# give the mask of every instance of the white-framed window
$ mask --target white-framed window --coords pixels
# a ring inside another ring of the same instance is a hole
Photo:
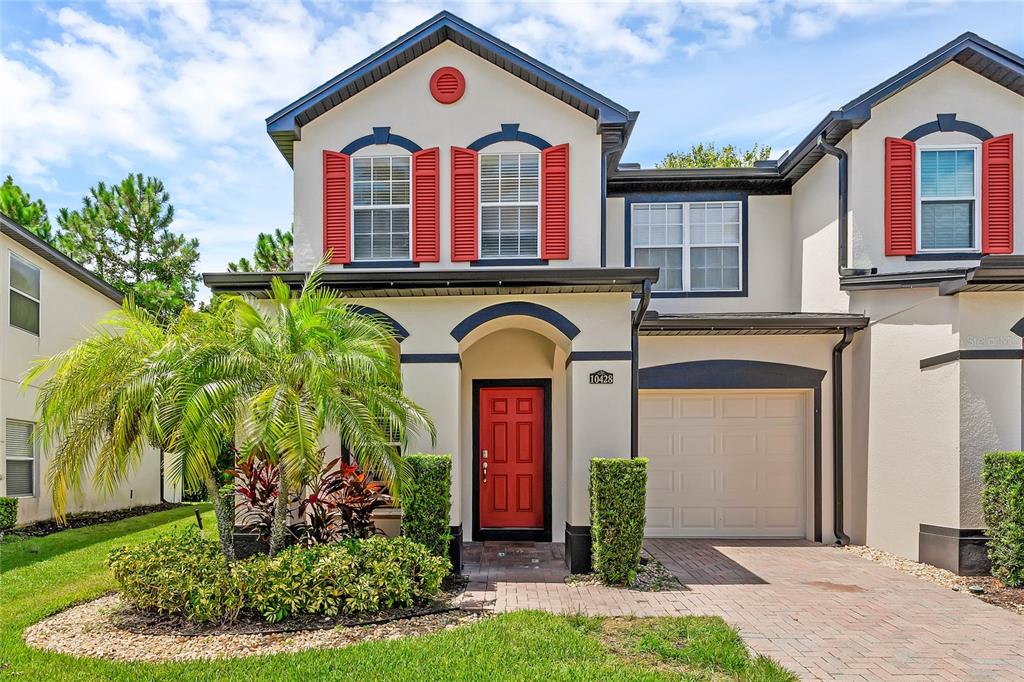
[[[954,146],[919,146],[918,153],[917,201],[919,206],[917,221],[919,251],[968,252],[980,250],[980,147],[976,145],[958,145]]]
[[[481,259],[494,258],[539,258],[540,162],[540,153],[493,153],[479,155],[480,209],[480,255]]]
[[[407,260],[411,258],[410,219],[411,209],[411,181],[410,168],[411,160],[409,156],[368,156],[352,158],[353,172],[353,256],[355,261]]]
[[[35,426],[33,422],[11,419],[7,419],[5,426],[5,465],[6,495],[10,497],[32,497],[36,495],[36,452],[34,440],[34,430]]]
[[[740,200],[709,202],[632,203],[631,224],[632,261],[635,266],[658,266],[661,270],[659,280],[653,288],[657,291],[682,292],[722,292],[739,291],[742,287],[742,213]]]
[[[38,336],[40,328],[40,269],[12,252],[9,261],[9,324],[13,326]]]

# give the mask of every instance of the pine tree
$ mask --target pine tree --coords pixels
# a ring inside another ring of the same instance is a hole
[[[240,258],[238,262],[230,262],[227,269],[231,272],[280,272],[292,270],[293,254],[293,234],[291,230],[284,232],[278,228],[272,234],[262,233],[258,235],[252,261],[244,257]]]
[[[55,237],[48,216],[47,207],[41,199],[33,201],[31,196],[14,183],[12,178],[9,174],[0,188],[0,211],[51,245],[55,244]]]
[[[59,247],[124,293],[132,293],[138,305],[161,316],[173,315],[194,301],[198,282],[195,268],[199,258],[198,241],[169,230],[175,212],[162,182],[157,178],[134,174],[109,188],[101,181],[84,197],[81,209],[73,212],[62,208],[56,221],[61,229],[58,239]]]

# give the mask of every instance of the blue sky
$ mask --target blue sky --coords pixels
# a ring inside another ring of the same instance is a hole
[[[669,151],[707,140],[744,146],[754,142],[771,144],[777,155],[797,141],[828,112],[968,29],[1017,53],[1024,53],[1024,2],[817,2],[810,0],[776,2],[368,3],[324,2],[235,3],[195,1],[5,2],[0,3],[0,171],[46,202],[53,217],[60,207],[78,207],[83,194],[99,180],[114,181],[135,170],[164,179],[177,211],[175,229],[200,238],[202,271],[222,271],[228,261],[250,254],[256,233],[291,224],[291,171],[265,134],[265,117],[445,7],[641,114],[624,160],[652,164]]]

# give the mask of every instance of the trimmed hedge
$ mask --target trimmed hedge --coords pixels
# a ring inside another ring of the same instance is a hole
[[[594,458],[591,462],[590,494],[591,504],[592,559],[594,571],[605,582],[611,584],[629,584],[635,580],[639,568],[645,524],[645,507],[648,459]]]
[[[425,547],[405,538],[377,537],[309,547],[291,547],[272,557],[261,555],[234,563],[228,573],[217,542],[204,539],[194,526],[182,532],[166,534],[148,543],[114,549],[107,560],[121,589],[122,597],[135,607],[199,622],[233,621],[243,612],[274,622],[296,615],[319,614],[332,617],[414,605],[436,595],[448,570],[448,562],[430,554]]]
[[[0,533],[12,528],[17,524],[18,502],[17,498],[6,497],[0,497]]]
[[[406,457],[412,471],[412,486],[402,499],[402,535],[425,546],[437,557],[447,558],[451,539],[450,524],[451,456],[446,454],[411,454]]]
[[[984,487],[982,497],[983,512],[989,535],[988,554],[992,562],[992,574],[1009,587],[1024,587],[1024,452],[992,452],[985,456],[982,473]]]

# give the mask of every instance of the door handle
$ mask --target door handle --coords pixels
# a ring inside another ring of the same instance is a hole
[[[488,451],[483,449],[482,454],[482,481],[486,484],[487,480],[487,476],[488,464],[487,460],[488,456]]]

